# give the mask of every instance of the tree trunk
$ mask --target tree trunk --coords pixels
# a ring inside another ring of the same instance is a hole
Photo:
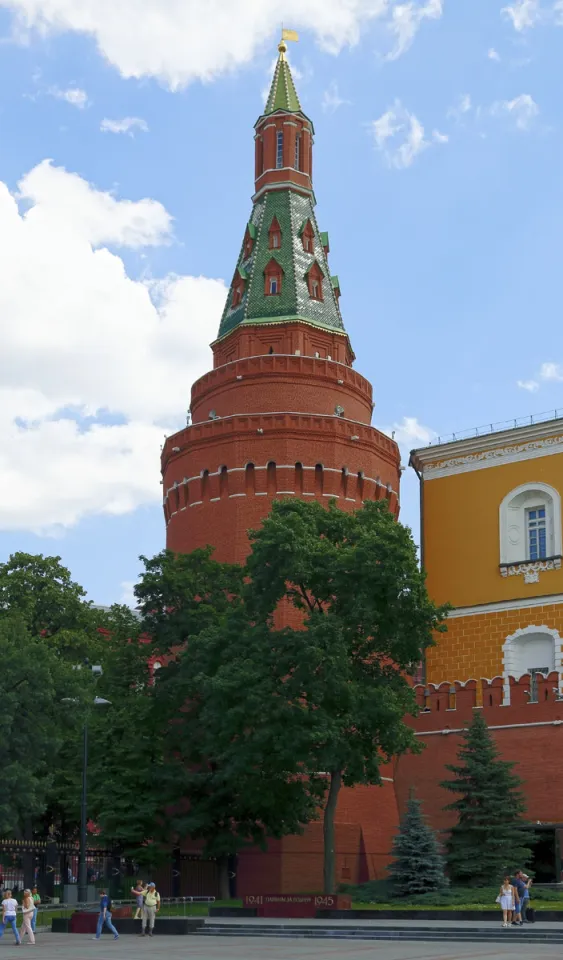
[[[229,859],[227,855],[218,858],[219,884],[219,900],[230,900],[229,868]]]
[[[339,792],[342,781],[342,771],[331,771],[330,778],[330,784],[324,814],[323,827],[324,849],[324,895],[335,894],[335,841],[334,820]]]

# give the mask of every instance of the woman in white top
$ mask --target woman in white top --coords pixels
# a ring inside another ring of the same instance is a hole
[[[0,937],[3,937],[4,931],[7,925],[11,926],[15,936],[16,941],[16,945],[20,945],[20,939],[16,924],[17,901],[12,897],[12,890],[5,890],[4,897],[2,903],[2,922],[0,926]]]
[[[23,894],[22,907],[23,920],[21,930],[21,935],[22,943],[25,934],[27,933],[30,944],[35,944],[35,938],[32,926],[32,922],[35,910],[35,904],[30,890],[26,889]]]
[[[505,876],[499,892],[499,902],[503,912],[503,922],[502,926],[506,928],[510,925],[512,918],[512,914],[515,909],[516,891],[510,880],[510,876]]]

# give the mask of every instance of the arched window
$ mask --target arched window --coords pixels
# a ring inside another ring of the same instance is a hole
[[[322,464],[316,464],[315,469],[315,491],[317,495],[322,496],[323,492],[324,484],[324,472]]]
[[[341,473],[341,481],[340,490],[341,496],[345,498],[347,497],[348,481],[348,469],[345,467],[343,467]]]
[[[561,499],[557,489],[540,482],[523,484],[507,493],[500,506],[500,565],[524,563],[532,563],[550,558],[560,558],[562,552]]]
[[[282,281],[283,271],[281,266],[273,257],[264,269],[265,285],[265,296],[276,296],[281,294],[282,290]]]
[[[267,493],[271,496],[276,495],[277,489],[276,462],[270,461],[267,465]]]
[[[241,271],[237,269],[234,276],[232,286],[232,297],[231,306],[233,309],[240,305],[244,296],[246,281],[246,276],[242,275]]]
[[[209,470],[207,469],[202,471],[201,478],[201,499],[206,501],[209,497]]]
[[[278,131],[276,138],[276,168],[283,168],[283,141],[284,139],[282,131]]]
[[[254,463],[246,463],[245,472],[245,490],[247,495],[255,494],[255,467]]]
[[[303,493],[304,482],[303,477],[303,467],[302,463],[298,462],[295,465],[295,490],[297,495],[302,495]]]
[[[505,702],[510,702],[510,693],[509,676],[517,680],[525,674],[530,674],[530,700],[537,700],[537,675],[546,676],[555,670],[559,675],[558,687],[561,688],[561,638],[557,630],[544,626],[529,626],[518,630],[507,638],[503,646],[503,661],[504,695]]]
[[[224,497],[228,496],[228,471],[226,466],[222,466],[220,470],[219,481],[219,489],[220,497]]]

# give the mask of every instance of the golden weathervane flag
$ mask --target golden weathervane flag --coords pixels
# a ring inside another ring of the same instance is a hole
[[[289,41],[298,42],[299,38],[297,31],[286,29],[282,29],[282,41]]]

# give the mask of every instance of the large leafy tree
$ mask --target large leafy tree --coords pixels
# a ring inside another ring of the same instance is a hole
[[[440,851],[435,833],[426,822],[423,814],[421,801],[411,794],[401,823],[399,832],[394,839],[392,851],[393,859],[389,868],[393,895],[399,898],[413,896],[444,889],[448,885],[444,870],[445,864]]]
[[[462,735],[462,741],[458,754],[458,763],[445,766],[454,776],[441,784],[445,789],[458,795],[456,800],[445,808],[457,813],[457,822],[452,829],[447,844],[447,860],[450,877],[457,882],[476,887],[489,885],[500,879],[505,871],[513,872],[515,865],[524,865],[530,858],[529,836],[525,829],[525,803],[521,779],[513,772],[515,764],[501,759],[485,720],[480,713],[475,713],[472,723]]]
[[[275,503],[261,529],[251,533],[252,550],[247,563],[247,610],[254,622],[268,624],[269,637],[253,654],[255,672],[274,675],[281,689],[278,699],[265,696],[261,704],[264,749],[273,751],[285,735],[287,704],[292,710],[295,769],[309,776],[316,792],[319,771],[326,771],[327,782],[323,805],[325,893],[335,891],[335,814],[341,785],[380,784],[382,767],[395,756],[420,749],[404,716],[416,710],[408,675],[417,667],[436,629],[440,629],[443,612],[430,602],[410,531],[393,519],[386,502],[368,502],[354,513],[344,513],[332,502],[328,510],[316,503],[288,500]],[[276,628],[276,623],[292,605],[303,620],[297,627]]]

